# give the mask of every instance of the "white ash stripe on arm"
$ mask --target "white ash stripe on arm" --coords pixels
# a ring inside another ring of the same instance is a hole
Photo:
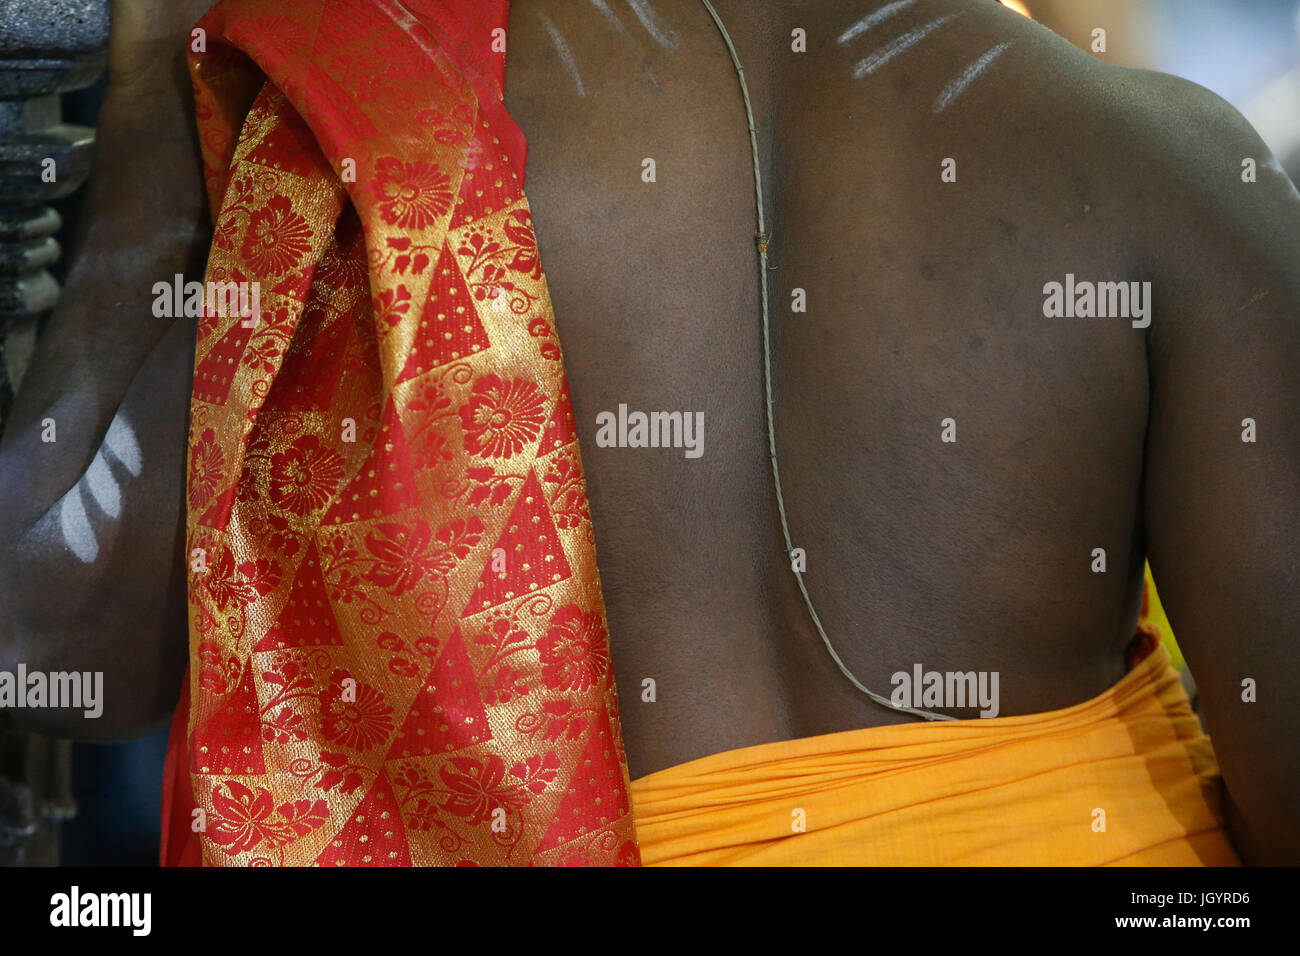
[[[102,448],[95,456],[81,481],[85,486],[98,506],[108,517],[116,519],[121,515],[122,498],[119,486],[112,474]]]
[[[580,74],[567,43],[557,27],[546,14],[538,11],[538,16],[542,21],[567,71],[573,80],[579,97],[585,98],[586,94],[584,85]]]
[[[934,113],[941,113],[958,97],[991,65],[1009,48],[1013,45],[1013,41],[1007,41],[996,46],[967,66],[949,85],[934,102]]]
[[[132,476],[139,476],[142,468],[142,454],[133,430],[124,417],[119,413],[111,422],[106,434],[102,447],[107,449],[117,461],[121,462]]]
[[[660,45],[670,50],[676,50],[679,40],[675,32],[663,22],[660,16],[651,6],[648,0],[624,0],[646,30]]]
[[[131,477],[140,476],[143,464],[141,450],[132,428],[120,412],[112,421],[103,441],[86,470],[77,481],[24,536],[39,541],[50,535],[56,522],[63,544],[83,563],[92,564],[100,554],[100,543],[87,502],[93,502],[93,509],[114,522],[121,518],[123,509],[123,485]],[[120,478],[114,474],[114,464],[127,473]]]
[[[868,15],[851,26],[838,38],[838,43],[842,45],[852,40],[907,8],[915,4],[917,0],[897,0]]]
[[[589,0],[589,3],[608,20],[627,41],[633,42],[626,28],[604,0]]]
[[[898,56],[923,40],[940,27],[959,16],[961,13],[952,13],[939,18],[902,35],[862,60],[856,65],[853,74],[855,79],[860,79],[876,71]]]
[[[97,540],[88,518],[82,498],[81,483],[79,482],[60,500],[59,521],[64,543],[81,562],[88,564],[93,563],[98,555],[99,549]]]

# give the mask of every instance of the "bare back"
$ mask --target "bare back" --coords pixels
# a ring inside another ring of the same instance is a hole
[[[712,0],[733,35],[753,96],[771,239],[777,440],[794,543],[807,552],[807,585],[837,649],[855,675],[882,692],[898,670],[999,671],[1001,715],[1035,712],[1085,701],[1119,680],[1136,619],[1144,554],[1194,674],[1225,785],[1234,844],[1248,862],[1300,861],[1300,643],[1300,195],[1243,117],[1211,92],[1171,76],[1106,66],[990,0]],[[767,455],[750,144],[735,71],[700,0],[517,0],[511,4],[506,102],[531,142],[527,185],[562,338],[588,482],[631,774],[635,777],[717,751],[910,719],[867,701],[833,665],[805,610],[780,536]],[[183,487],[193,325],[153,315],[147,294],[160,275],[197,274],[207,242],[189,82],[179,53],[208,0],[134,0],[115,19],[113,60],[79,251],[0,443],[0,668],[105,670],[105,715],[92,723],[51,709],[16,711],[28,730],[101,740],[140,735],[172,714],[186,659]],[[119,516],[92,514],[96,559],[71,558],[49,517],[90,478],[118,415],[134,423],[145,468],[122,488]],[[1044,289],[1073,275],[1084,282],[1151,282],[1145,329],[1124,318],[1050,317]],[[601,447],[596,417],[619,411],[703,413],[703,449]],[[59,415],[58,454],[39,437],[47,414]]]
[[[716,3],[745,67],[758,127],[771,243],[777,445],[794,544],[807,550],[809,593],[848,668],[879,692],[897,670],[999,670],[1003,715],[1059,708],[1094,696],[1123,676],[1123,651],[1135,632],[1143,549],[1139,516],[1148,390],[1144,334],[1122,319],[1044,319],[1043,283],[1067,277],[1137,280],[1137,231],[1125,218],[1132,191],[1069,112],[1073,94],[1056,105],[1045,78],[1065,70],[1088,82],[1094,65],[1069,45],[990,1],[940,0],[870,19],[875,4]],[[752,166],[740,87],[721,37],[699,0],[612,5],[541,1],[513,7],[505,102],[530,140],[527,184],[573,389],[633,776],[725,749],[905,720],[864,698],[836,669],[812,625],[783,552],[767,455]],[[705,413],[704,456],[689,461],[680,450],[598,447],[597,413],[627,409]],[[656,703],[640,700],[644,678],[656,680]],[[792,50],[796,27],[807,31],[807,53]],[[1095,548],[1106,550],[1107,572],[1093,572]],[[644,159],[654,159],[656,182],[643,181]],[[954,160],[956,182],[943,182],[944,159]],[[1008,41],[982,71],[970,67]]]

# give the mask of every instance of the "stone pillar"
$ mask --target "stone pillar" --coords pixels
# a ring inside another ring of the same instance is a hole
[[[55,236],[61,225],[59,214],[47,203],[71,195],[89,176],[94,130],[62,123],[60,94],[93,84],[105,68],[109,31],[108,0],[0,0],[0,430],[35,344],[41,321],[56,304],[60,288],[48,269],[62,254]],[[70,744],[14,730],[5,714],[0,711],[0,865],[58,865],[58,823],[76,812],[71,796]]]

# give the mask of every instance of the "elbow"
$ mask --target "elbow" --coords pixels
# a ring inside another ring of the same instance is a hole
[[[17,730],[63,739],[99,743],[121,742],[154,733],[171,718],[179,696],[184,669],[183,642],[171,653],[141,653],[140,633],[119,633],[128,629],[96,621],[75,629],[24,626],[6,613],[4,634],[0,634],[0,708]],[[151,642],[157,649],[164,645],[159,641]]]
[[[180,688],[179,679],[172,694],[124,695],[113,691],[122,683],[102,671],[69,668],[47,669],[20,661],[11,667],[7,665],[0,672],[0,709],[17,730],[70,741],[93,743],[117,743],[153,734],[167,723],[173,715]]]

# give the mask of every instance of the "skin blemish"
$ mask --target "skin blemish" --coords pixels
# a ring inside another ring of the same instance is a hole
[[[650,35],[662,46],[670,50],[676,50],[679,41],[675,33],[665,24],[649,4],[648,0],[626,0],[627,4]]]
[[[898,0],[885,6],[856,22],[841,34],[837,41],[840,45],[847,43],[909,7],[913,6],[917,0]]]
[[[934,113],[941,113],[950,105],[991,65],[1009,48],[1014,44],[1010,40],[994,47],[966,67],[948,86],[934,102]]]
[[[543,13],[539,11],[538,15],[544,24],[559,55],[567,71],[574,82],[578,96],[584,99],[586,95],[584,85],[577,67],[567,43],[554,23]]]
[[[940,27],[959,16],[960,12],[943,16],[897,38],[859,62],[854,68],[853,75],[855,79],[860,79],[875,72],[898,56],[923,40]]]

